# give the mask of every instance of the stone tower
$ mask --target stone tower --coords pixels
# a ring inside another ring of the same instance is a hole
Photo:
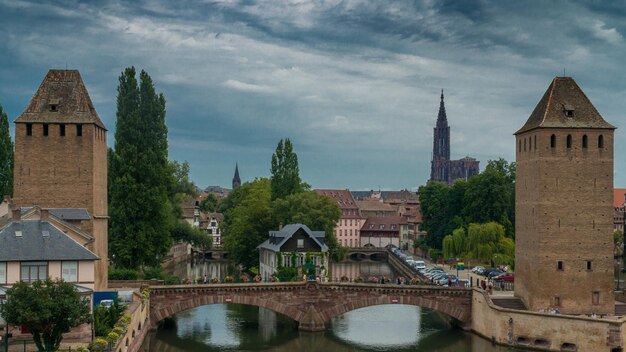
[[[100,257],[95,269],[95,289],[101,290],[107,287],[108,252],[107,226],[108,222],[107,183],[107,154],[106,129],[94,108],[78,70],[50,70],[24,112],[15,121],[14,202],[20,206],[38,206],[46,208],[86,208],[92,219],[83,224],[83,229],[93,235],[95,241],[87,247]]]
[[[444,101],[444,95],[442,89],[440,105],[436,125],[434,129],[433,150],[431,164],[431,173],[430,180],[448,183],[450,182],[449,176],[450,160],[450,129],[448,125]]]
[[[516,132],[516,236],[515,295],[521,298],[528,308],[535,311],[552,306],[567,314],[614,314],[614,302],[612,220],[613,160],[613,139],[615,127],[605,121],[573,79],[569,77],[555,77],[523,127]]]
[[[241,186],[241,182],[238,169],[238,165],[236,162],[236,167],[233,179],[232,180],[232,188],[233,190]]]

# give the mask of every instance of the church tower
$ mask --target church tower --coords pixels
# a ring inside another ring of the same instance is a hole
[[[86,208],[92,218],[83,224],[83,230],[92,234],[95,241],[88,245],[89,249],[101,258],[95,265],[95,289],[100,290],[107,288],[108,252],[107,226],[108,222],[107,183],[107,155],[106,130],[93,105],[79,72],[75,70],[50,70],[24,112],[15,121],[14,203],[23,207],[38,205],[43,208]]]
[[[241,186],[241,182],[239,174],[238,165],[236,162],[236,167],[233,179],[232,180],[232,188],[233,190]]]
[[[521,298],[529,310],[535,311],[552,306],[567,314],[614,314],[613,249],[612,231],[613,210],[612,206],[614,145],[613,141],[615,127],[605,121],[573,79],[569,77],[556,77],[522,128],[516,132],[516,236],[515,295]]]
[[[448,183],[451,181],[449,176],[450,170],[450,129],[448,125],[444,101],[443,89],[442,88],[440,105],[436,125],[434,129],[433,150],[431,164],[431,173],[430,180]]]

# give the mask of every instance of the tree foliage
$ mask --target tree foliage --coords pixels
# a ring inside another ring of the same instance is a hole
[[[274,200],[280,198],[284,198],[292,194],[298,193],[308,189],[308,185],[302,182],[299,175],[298,159],[296,154],[293,150],[293,145],[288,138],[283,142],[282,138],[278,144],[276,150],[271,159],[271,199]]]
[[[177,220],[172,228],[171,233],[172,239],[175,241],[180,241],[191,244],[192,246],[206,250],[211,248],[212,242],[211,237],[206,234],[201,230],[191,225],[187,222],[183,220]]]
[[[68,332],[73,328],[90,321],[90,311],[88,298],[84,300],[72,284],[61,281],[53,281],[48,279],[44,281],[37,281],[31,284],[20,281],[7,290],[7,300],[0,307],[0,313],[9,325],[24,326],[31,332],[38,351],[43,352],[50,352],[58,350],[64,334]]]
[[[217,197],[214,194],[210,193],[200,202],[199,206],[200,210],[204,212],[214,212],[218,209],[219,201]]]
[[[138,83],[134,67],[126,68],[119,78],[115,140],[115,149],[109,152],[110,200],[109,206],[110,222],[110,252],[115,255],[115,264],[124,267],[135,268],[147,265],[155,265],[168,251],[171,243],[170,230],[172,223],[172,207],[169,196],[172,192],[168,188],[172,178],[170,165],[167,159],[167,128],[165,124],[165,97],[155,92],[152,80],[145,71],[141,71]]]
[[[12,196],[13,190],[13,177],[14,151],[14,146],[10,135],[8,118],[1,105],[0,106],[0,197],[4,195]]]
[[[452,188],[443,183],[431,181],[418,189],[423,219],[422,229],[427,231],[427,242],[430,247],[443,249],[445,235],[452,235],[454,230],[460,227],[467,229],[470,223],[478,223],[497,222],[504,226],[506,235],[512,238],[514,237],[515,176],[515,163],[509,163],[502,159],[494,161],[489,161],[483,172],[470,178],[469,181],[461,180],[456,180]],[[450,242],[445,244],[449,246]]]
[[[271,205],[271,190],[270,181],[264,177],[255,181],[245,183],[230,194],[226,202],[232,207],[224,210],[224,220],[221,224],[224,248],[228,251],[232,259],[243,266],[247,270],[257,265],[259,260],[257,246],[267,239],[269,230],[274,230],[278,228],[278,222],[274,217]]]

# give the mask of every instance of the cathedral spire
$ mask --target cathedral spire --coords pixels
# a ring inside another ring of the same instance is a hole
[[[448,127],[444,100],[444,96],[443,89],[441,91],[441,95],[440,106],[437,119],[437,127]]]
[[[234,176],[232,182],[232,186],[233,190],[241,186],[241,182],[239,174],[238,165],[238,163],[236,163],[236,167]]]

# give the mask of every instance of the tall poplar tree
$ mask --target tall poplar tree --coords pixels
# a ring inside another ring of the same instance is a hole
[[[276,151],[272,156],[271,163],[271,199],[273,200],[286,197],[293,194],[301,192],[308,189],[308,185],[302,182],[299,175],[298,158],[288,137],[284,142],[280,140],[277,146]]]
[[[124,70],[119,79],[116,120],[115,147],[109,153],[110,164],[109,177],[110,252],[115,256],[115,264],[122,267],[137,268],[146,265],[157,265],[167,252],[171,244],[170,232],[172,224],[171,208],[168,202],[168,184],[169,174],[168,161],[167,128],[165,124],[165,97],[156,93],[151,77],[142,69],[137,83],[135,67],[131,67]]]
[[[4,195],[8,195],[12,196],[13,186],[13,165],[14,161],[13,144],[10,134],[8,118],[1,105],[0,106],[0,197]]]

